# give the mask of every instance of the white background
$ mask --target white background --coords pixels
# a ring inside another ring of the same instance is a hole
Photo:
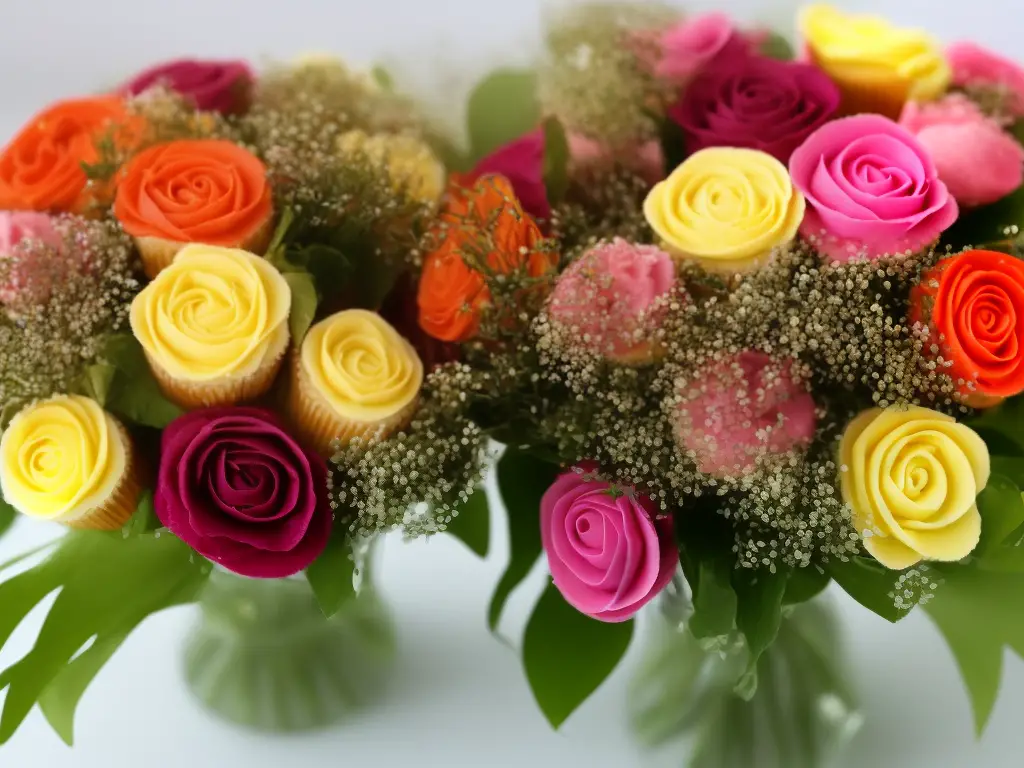
[[[381,570],[384,593],[397,615],[401,648],[394,682],[384,706],[362,713],[335,731],[287,738],[261,736],[222,725],[196,708],[181,684],[179,651],[193,611],[181,608],[151,619],[127,643],[87,693],[80,710],[75,750],[66,749],[35,712],[8,746],[0,748],[0,767],[22,768],[193,768],[370,765],[604,767],[684,765],[681,747],[644,755],[631,744],[625,725],[624,700],[628,663],[556,734],[550,731],[533,704],[514,653],[488,636],[483,622],[487,600],[504,564],[508,543],[496,532],[490,560],[482,563],[456,542],[443,537],[427,542],[386,541]],[[24,119],[49,101],[110,85],[153,61],[186,54],[266,60],[315,51],[336,53],[359,65],[385,61],[456,123],[459,103],[473,78],[490,64],[530,60],[543,5],[535,0],[277,0],[0,0],[0,136],[9,136]],[[1019,735],[1024,708],[1024,664],[1008,655],[1003,694],[984,740],[974,742],[970,712],[950,654],[922,613],[893,627],[845,599],[841,603],[856,682],[862,694],[867,721],[844,765],[889,768],[1018,768],[1024,762]],[[897,22],[924,24],[943,39],[971,38],[1013,54],[1023,32],[1015,0],[966,0],[956,3],[910,0],[893,3],[846,0],[845,8],[884,11]],[[789,30],[795,2],[791,0],[722,0],[715,6]],[[0,544],[0,561],[53,534],[48,528],[23,521]],[[0,655],[4,666],[28,649],[42,615],[36,612]],[[521,593],[510,607],[509,631],[520,625],[533,595]]]

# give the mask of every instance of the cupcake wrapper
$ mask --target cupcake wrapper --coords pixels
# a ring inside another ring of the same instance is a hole
[[[294,431],[301,442],[325,457],[330,458],[334,453],[331,446],[335,438],[344,444],[358,437],[368,439],[374,437],[384,438],[407,426],[418,405],[418,397],[397,413],[385,419],[372,422],[360,422],[340,416],[317,390],[301,365],[300,354],[296,351],[291,355],[289,384],[287,395],[286,409]]]
[[[136,246],[140,256],[145,275],[152,281],[161,271],[172,263],[177,253],[189,243],[154,237],[135,237]],[[242,242],[232,246],[263,256],[274,234],[273,217],[270,217],[251,235]]]
[[[143,487],[142,469],[136,449],[127,431],[119,423],[118,428],[119,435],[125,446],[126,452],[126,464],[122,475],[107,501],[71,520],[62,521],[66,527],[81,530],[118,530],[135,514]]]
[[[283,362],[289,339],[286,321],[278,330],[260,366],[248,376],[230,377],[207,381],[190,381],[173,377],[147,354],[147,360],[160,389],[167,398],[180,407],[188,410],[219,405],[230,405],[255,400],[264,394],[271,388]]]

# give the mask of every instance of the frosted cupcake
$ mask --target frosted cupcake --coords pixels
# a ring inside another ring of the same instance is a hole
[[[172,263],[132,301],[130,316],[132,331],[144,350],[154,375],[167,398],[186,409],[238,403],[258,398],[270,388],[281,365],[289,341],[288,318],[291,301],[290,287],[280,273],[265,259],[241,250],[195,244],[184,247]]]
[[[0,482],[4,499],[18,512],[32,518],[58,522],[73,528],[113,530],[122,526],[134,513],[142,489],[129,435],[121,424],[91,399],[80,396],[58,396],[29,405],[16,414],[0,440]]]
[[[357,437],[386,436],[406,426],[416,407],[423,376],[423,366],[415,350],[392,326],[373,312],[353,309],[337,313],[314,325],[293,357],[287,407],[296,432],[309,446],[324,455],[331,455],[333,439],[345,442]]]

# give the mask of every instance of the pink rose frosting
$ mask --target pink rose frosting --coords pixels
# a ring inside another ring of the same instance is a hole
[[[233,114],[243,112],[248,109],[254,75],[248,64],[242,61],[229,61],[186,59],[179,59],[158,64],[138,74],[122,87],[122,92],[134,96],[154,86],[161,85],[191,99],[199,110]]]
[[[669,28],[662,33],[660,39],[661,57],[655,67],[655,75],[661,78],[683,81],[690,79],[712,62],[725,61],[751,53],[751,42],[739,32],[728,15],[717,11],[690,17]]]
[[[681,101],[670,110],[669,115],[684,131],[688,154],[713,146],[743,147],[765,151],[784,163],[809,134],[834,116],[840,104],[839,90],[831,80],[814,65],[777,60],[759,56],[741,56],[704,71],[684,91]]]
[[[793,183],[806,198],[807,208],[800,232],[813,241],[821,252],[834,262],[845,262],[861,257],[873,258],[919,250],[935,241],[958,217],[957,203],[938,174],[938,170],[927,149],[908,131],[888,118],[878,115],[862,114],[829,122],[816,130],[791,156],[789,168]]]
[[[963,87],[982,86],[1004,89],[1008,98],[1007,106],[1013,114],[1024,117],[1024,69],[1019,64],[996,53],[971,42],[958,42],[949,46],[946,51],[946,56],[952,70],[952,84]]]
[[[665,161],[660,141],[653,140],[634,146],[614,148],[578,133],[570,132],[567,137],[572,165],[577,169],[596,171],[608,170],[617,164],[634,172],[641,178],[653,184],[665,177]]]
[[[598,478],[593,464],[588,462],[561,474],[544,494],[540,507],[541,537],[554,583],[567,601],[581,612],[601,621],[616,622],[628,620],[667,585],[678,567],[679,560],[671,517],[660,516],[655,501],[631,488],[620,488]]]
[[[939,101],[923,104],[908,101],[900,117],[900,124],[916,136],[929,152],[938,170],[939,177],[962,207],[972,207],[989,204],[1016,190],[1024,181],[1024,148],[994,120],[983,114],[975,103],[963,95],[953,94]]]
[[[688,453],[693,453],[699,471],[709,475],[724,476],[749,473],[754,467],[757,457],[783,453],[806,446],[813,438],[816,425],[816,406],[806,387],[794,374],[792,360],[775,360],[761,352],[749,350],[716,364],[697,381],[681,386],[676,426],[678,444]]]
[[[653,354],[650,336],[664,315],[665,305],[657,300],[667,298],[675,283],[675,267],[672,258],[665,252],[654,246],[632,244],[619,237],[611,242],[594,247],[569,266],[559,277],[550,298],[549,313],[552,321],[570,332],[573,339],[579,341],[590,351],[623,362],[638,362],[649,360]]]
[[[25,211],[0,211],[0,259],[8,263],[4,283],[0,288],[0,302],[9,303],[18,297],[21,292],[27,289],[32,290],[37,300],[45,300],[49,293],[49,269],[44,268],[36,269],[38,259],[45,257],[47,250],[19,247],[24,241],[36,241],[52,248],[57,248],[62,244],[63,238],[54,226],[53,221],[48,214]]]

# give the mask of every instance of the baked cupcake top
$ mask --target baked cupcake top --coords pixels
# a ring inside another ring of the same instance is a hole
[[[0,440],[0,482],[5,500],[19,512],[34,518],[63,522],[71,522],[107,501],[118,485],[127,465],[127,451],[118,422],[91,399],[81,396],[57,396],[28,406],[16,414]]]
[[[282,333],[286,338],[291,299],[289,286],[281,274],[266,260],[246,251],[192,243],[182,249],[170,265],[133,299],[130,314],[132,331],[145,350],[150,361],[175,378],[192,381],[208,381],[224,377],[239,377],[251,374],[262,364],[271,348],[283,348]]]
[[[388,418],[402,411],[417,397],[423,378],[423,366],[414,348],[395,329],[376,313],[352,308],[335,314],[312,326],[301,345],[300,364],[315,389],[339,416],[356,421],[371,422]]]

